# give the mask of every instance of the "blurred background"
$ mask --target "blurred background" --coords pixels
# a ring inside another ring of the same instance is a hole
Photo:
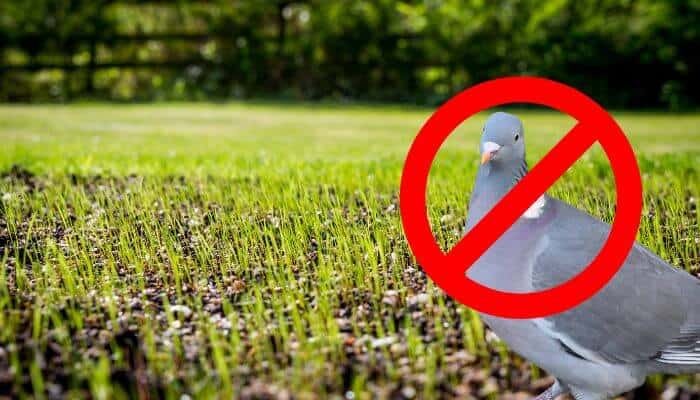
[[[288,100],[375,101],[435,105],[462,88],[494,77],[524,74],[541,75],[573,85],[609,107],[683,110],[700,105],[700,0],[504,0],[496,1],[474,0],[182,0],[178,1],[90,0],[7,0],[0,2],[0,100],[7,102],[60,102],[90,99],[121,101],[265,99]]]

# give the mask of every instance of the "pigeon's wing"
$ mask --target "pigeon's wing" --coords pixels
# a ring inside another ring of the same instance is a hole
[[[653,359],[659,356],[667,346],[690,346],[692,341],[700,332],[684,332],[689,316],[689,297],[700,297],[698,280],[687,274],[672,267],[637,243],[631,251],[621,269],[605,287],[593,297],[580,305],[563,313],[537,320],[541,327],[576,354],[587,359],[617,363],[627,363]],[[610,231],[609,225],[561,201],[550,198],[554,215],[542,239],[540,250],[533,261],[532,278],[534,290],[540,290],[558,285],[572,278],[584,269],[599,252]]]

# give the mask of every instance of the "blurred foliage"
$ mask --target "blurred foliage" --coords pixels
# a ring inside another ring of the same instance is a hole
[[[530,74],[545,76],[574,85],[608,106],[687,108],[700,105],[700,0],[403,0],[309,0],[303,1],[275,0],[145,1],[113,0],[4,0],[0,8],[0,101],[60,101],[81,98],[98,98],[128,101],[265,97],[296,99],[351,99],[436,104],[462,88],[487,79],[507,75]]]

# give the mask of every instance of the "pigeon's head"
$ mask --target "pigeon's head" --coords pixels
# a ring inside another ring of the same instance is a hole
[[[504,112],[497,112],[489,116],[484,126],[480,144],[481,160],[482,165],[487,163],[496,164],[502,164],[517,163],[519,166],[525,158],[524,131],[522,123],[518,117]]]

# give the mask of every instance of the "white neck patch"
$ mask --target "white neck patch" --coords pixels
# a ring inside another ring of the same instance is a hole
[[[544,208],[546,204],[546,200],[544,194],[543,194],[528,208],[522,216],[527,219],[535,219],[540,217],[544,211]]]

